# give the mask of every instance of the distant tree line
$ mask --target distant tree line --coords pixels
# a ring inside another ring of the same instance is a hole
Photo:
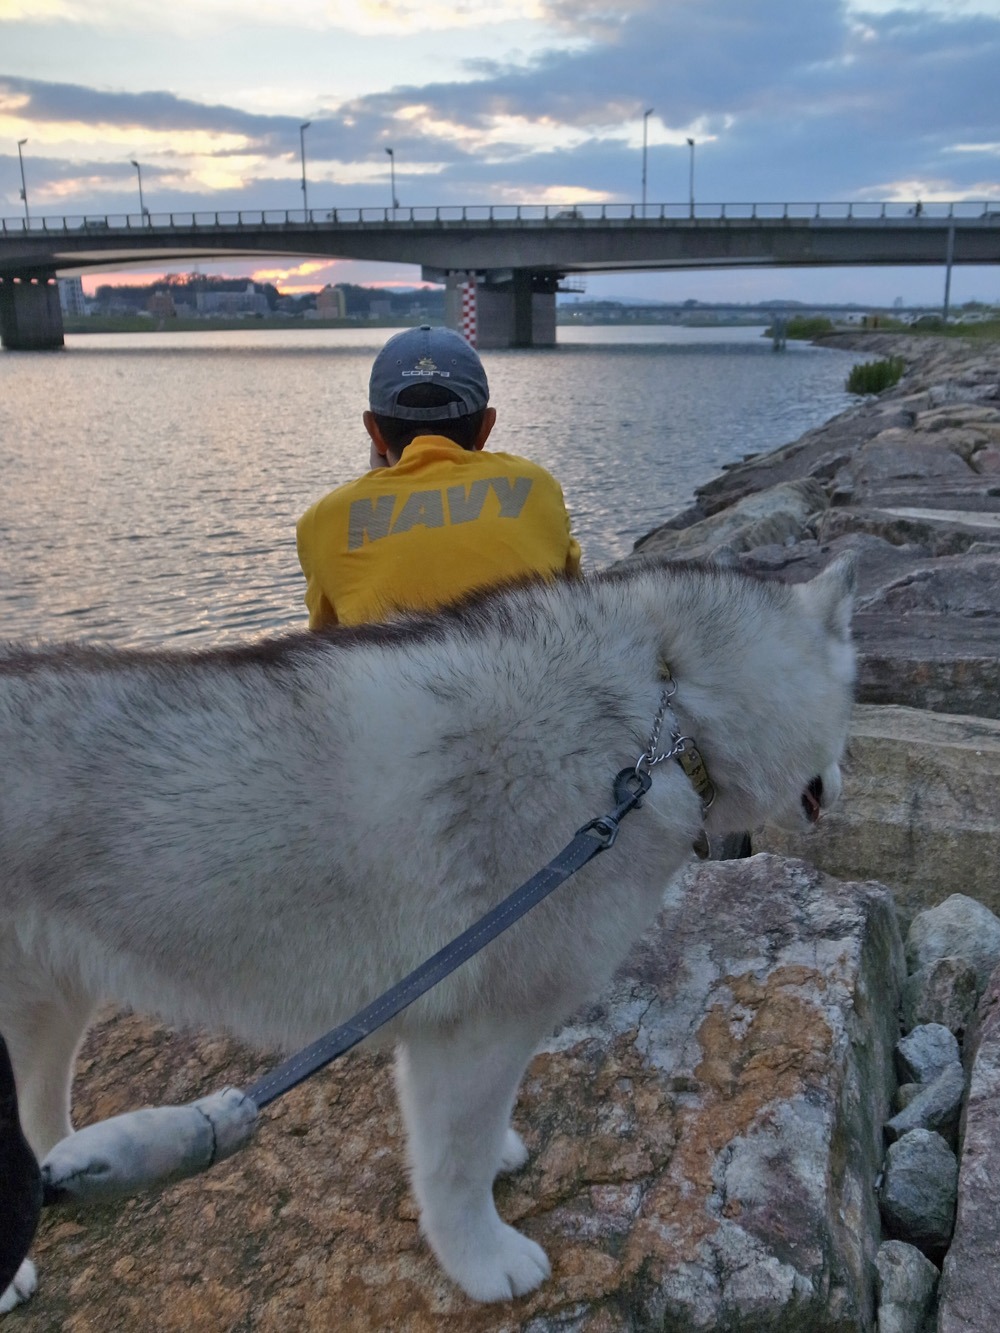
[[[199,293],[244,293],[249,285],[266,299],[269,312],[284,311],[295,315],[316,308],[316,293],[283,293],[272,283],[251,282],[245,277],[229,277],[191,273],[170,275],[145,284],[103,284],[96,289],[95,297],[97,306],[146,310],[152,297],[157,294],[167,294],[176,302],[197,306]],[[371,314],[373,300],[386,305],[386,314],[410,315],[416,303],[431,316],[444,317],[444,289],[394,290],[345,283],[336,285],[344,294],[344,308],[347,317],[367,318]]]

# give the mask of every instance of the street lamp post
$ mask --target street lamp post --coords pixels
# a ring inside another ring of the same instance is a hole
[[[30,222],[30,218],[23,163],[22,146],[28,142],[27,138],[17,141],[21,180],[21,186],[20,197],[24,204],[25,218],[26,222]]]
[[[146,209],[144,203],[142,184],[141,169],[139,162],[131,159],[131,163],[135,168],[137,172],[140,209],[140,214],[143,226],[146,224]]]
[[[648,135],[648,120],[654,109],[650,108],[643,113],[643,142],[642,165],[642,216],[645,218],[647,189],[647,157]]]
[[[394,149],[386,146],[385,151],[389,157],[390,161],[391,191],[392,206],[393,210],[399,208],[399,202],[396,196],[394,166]]]
[[[695,139],[688,137],[687,142],[690,152],[689,175],[689,185],[690,217],[694,219],[695,211],[694,174]]]
[[[303,206],[306,220],[308,220],[307,182],[306,169],[306,161],[304,141],[305,130],[312,124],[308,121],[300,124],[300,150],[302,175],[301,182],[301,186],[303,197]]]

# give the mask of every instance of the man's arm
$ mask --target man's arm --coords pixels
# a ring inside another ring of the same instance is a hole
[[[579,543],[574,537],[570,536],[565,568],[566,574],[573,577],[580,577],[581,571],[581,548]]]
[[[309,630],[316,630],[337,624],[339,620],[335,607],[326,594],[318,578],[310,551],[310,543],[307,535],[315,511],[311,509],[300,519],[296,529],[296,545],[299,562],[306,579],[306,587],[303,599],[309,612]]]
[[[338,624],[339,620],[336,610],[323,591],[311,583],[307,582],[307,588],[304,600],[309,611],[309,630],[319,630]]]

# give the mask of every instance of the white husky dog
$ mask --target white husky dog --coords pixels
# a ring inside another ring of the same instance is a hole
[[[644,803],[623,822],[617,844],[402,1015],[388,1031],[398,1045],[397,1078],[422,1229],[444,1270],[474,1299],[495,1302],[532,1290],[550,1271],[544,1250],[499,1219],[491,1194],[496,1173],[522,1164],[526,1150],[509,1123],[518,1085],[536,1044],[602,985],[658,911],[667,881],[688,861],[696,835],[813,819],[840,791],[839,761],[848,730],[854,668],[849,628],[853,565],[840,559],[808,584],[787,586],[724,569],[646,564],[581,581],[524,587],[473,599],[453,612],[320,635],[300,634],[202,653],[7,648],[0,661],[0,1029],[9,1043],[27,1136],[40,1157],[68,1133],[72,1062],[96,1003],[106,996],[177,1023],[221,1027],[252,1043],[304,1045],[369,1002],[544,866],[583,823],[614,808],[612,778],[649,746],[667,677],[677,684],[662,728],[694,738],[716,792],[708,812],[679,762],[656,763]]]

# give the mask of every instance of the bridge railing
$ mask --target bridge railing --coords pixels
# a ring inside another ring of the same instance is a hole
[[[947,219],[1000,221],[1000,198],[991,200],[939,202],[901,201],[694,203],[637,204],[633,203],[418,206],[409,208],[326,208],[307,210],[240,210],[177,212],[155,212],[0,219],[0,235],[35,234],[88,234],[169,231],[181,229],[287,229],[371,226],[422,227],[441,225],[514,225],[559,227],[613,223],[688,224],[694,222],[818,221],[939,223]]]

